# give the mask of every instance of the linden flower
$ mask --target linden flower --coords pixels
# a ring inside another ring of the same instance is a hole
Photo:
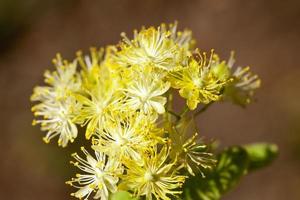
[[[140,32],[135,31],[133,40],[128,39],[124,33],[122,33],[123,41],[120,46],[121,50],[115,53],[115,58],[116,62],[124,66],[130,66],[134,65],[141,66],[145,66],[152,65],[158,68],[165,70],[169,70],[175,67],[178,62],[180,57],[177,56],[179,52],[178,50],[179,46],[172,40],[170,38],[170,32],[165,30],[160,27],[159,26],[156,30],[153,26],[147,29],[143,28]]]
[[[67,61],[63,61],[60,55],[58,54],[56,59],[53,61],[56,67],[56,71],[52,72],[46,71],[45,76],[45,82],[49,84],[49,86],[40,86],[35,88],[30,100],[34,101],[39,101],[42,102],[32,107],[32,112],[33,110],[35,116],[41,116],[43,119],[37,119],[33,121],[33,124],[41,124],[41,130],[47,131],[44,141],[48,143],[53,137],[59,136],[58,142],[59,146],[65,147],[70,140],[72,143],[77,136],[77,128],[73,121],[74,116],[78,114],[78,110],[80,106],[73,97],[69,96],[71,92],[79,91],[81,83],[80,77],[76,73],[76,62],[68,63]]]
[[[229,69],[232,74],[233,82],[227,86],[225,88],[224,97],[225,99],[229,99],[235,103],[244,106],[250,103],[255,91],[255,90],[259,88],[261,84],[261,81],[258,76],[250,71],[250,67],[238,67],[233,72],[233,66],[235,61],[233,51],[232,53],[229,60],[227,65]]]
[[[192,49],[193,45],[194,45],[195,41],[192,36],[192,31],[188,30],[181,31],[177,31],[177,28],[178,24],[176,21],[174,24],[170,24],[169,26],[169,30],[171,34],[170,37],[173,41],[181,47],[183,47],[187,50],[188,50]],[[162,29],[166,26],[163,24],[161,25]]]
[[[212,169],[217,161],[213,157],[212,153],[207,152],[208,146],[203,143],[197,142],[198,134],[196,133],[191,137],[189,138],[190,132],[196,131],[196,127],[195,123],[194,118],[183,118],[177,125],[173,127],[171,134],[170,132],[170,137],[172,148],[169,156],[175,160],[177,159],[180,165],[177,169],[184,168],[193,176],[199,173],[204,177],[203,169]]]
[[[128,85],[129,86],[125,89],[127,98],[125,105],[129,107],[134,110],[139,110],[146,114],[150,114],[154,111],[159,114],[162,114],[166,111],[164,106],[168,98],[161,96],[168,91],[170,87],[170,83],[162,81],[159,77],[151,74],[140,73],[140,75]]]
[[[87,125],[86,130],[86,138],[89,139],[96,131],[100,130],[104,125],[106,121],[107,116],[114,110],[120,107],[123,96],[122,96],[121,92],[117,92],[121,89],[116,76],[110,75],[104,73],[104,65],[101,69],[102,75],[94,86],[92,90],[86,90],[87,95],[74,94],[75,98],[82,104],[82,109],[81,107],[80,114],[76,117],[75,121],[83,126]]]
[[[169,153],[168,147],[163,147],[159,153],[155,150],[150,152],[150,155],[146,155],[143,157],[144,165],[137,165],[133,162],[126,163],[126,167],[128,167],[127,174],[123,179],[123,184],[133,190],[137,196],[141,196],[145,195],[147,199],[152,200],[153,196],[157,199],[170,200],[169,195],[174,196],[183,192],[179,190],[185,180],[185,176],[176,175],[173,167],[175,163],[166,163]]]
[[[59,146],[66,147],[69,141],[72,143],[77,136],[77,129],[76,125],[72,121],[75,115],[78,114],[78,110],[81,106],[72,98],[68,98],[63,101],[52,102],[48,101],[36,105],[32,107],[32,112],[33,110],[35,116],[42,116],[44,119],[39,119],[33,120],[33,125],[37,124],[41,124],[41,131],[47,131],[46,136],[42,139],[48,144],[53,137],[59,136],[58,143]]]
[[[100,68],[103,62],[104,58],[104,49],[97,50],[96,48],[91,48],[90,51],[90,55],[85,55],[83,56],[81,51],[77,52],[77,60],[82,69],[81,73],[82,81],[82,86],[87,90],[92,90],[95,85],[99,82],[99,77],[101,73],[101,69]]]
[[[205,53],[203,58],[201,54],[196,54],[201,57],[199,62],[195,58],[191,58],[187,66],[182,67],[170,73],[169,78],[171,84],[175,89],[179,89],[179,93],[182,97],[187,99],[187,103],[188,107],[192,110],[196,109],[198,103],[202,103],[207,104],[213,101],[218,101],[221,96],[221,90],[228,80],[221,80],[212,73],[210,66],[210,61],[207,65]],[[211,56],[210,60],[213,58]]]
[[[77,192],[70,194],[80,199],[88,199],[92,192],[96,192],[94,199],[108,200],[109,194],[117,192],[117,184],[119,180],[117,176],[118,174],[122,174],[123,170],[120,164],[114,161],[109,159],[106,155],[100,152],[95,152],[96,159],[92,156],[82,147],[81,151],[82,150],[86,157],[85,159],[79,157],[77,153],[75,153],[71,156],[77,161],[71,163],[87,174],[76,174],[76,178],[74,178],[70,181],[67,181],[66,183],[79,189]]]
[[[121,161],[125,159],[131,159],[140,163],[141,159],[141,153],[148,149],[150,146],[155,144],[155,140],[149,140],[147,135],[149,132],[147,125],[149,120],[146,116],[138,114],[132,116],[122,117],[117,116],[113,117],[114,121],[107,123],[103,130],[96,135],[100,138],[93,140],[93,149],[100,152],[103,152]]]
[[[44,75],[45,77],[45,82],[50,86],[39,86],[34,88],[34,92],[31,97],[31,101],[50,101],[54,102],[60,99],[65,97],[68,92],[72,91],[76,91],[80,90],[81,82],[80,78],[78,74],[76,74],[76,70],[77,66],[76,62],[68,63],[67,61],[63,61],[61,56],[58,53],[55,59],[53,59],[53,62],[56,68],[56,70],[52,72],[48,71],[46,71]]]

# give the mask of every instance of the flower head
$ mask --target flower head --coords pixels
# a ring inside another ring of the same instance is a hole
[[[172,30],[173,32],[167,30],[164,24],[157,28],[151,27],[147,29],[143,28],[140,32],[136,31],[134,33],[134,37],[131,41],[124,33],[122,33],[123,41],[120,45],[121,50],[116,52],[114,58],[116,62],[124,66],[128,66],[137,65],[141,67],[151,65],[160,69],[166,70],[170,70],[183,60],[181,50],[188,50],[183,47],[186,47],[190,40],[190,36],[187,32],[181,33],[176,34],[176,26]]]
[[[197,55],[199,59],[198,61],[195,57],[191,57],[189,62],[187,66],[183,66],[171,72],[170,71],[169,79],[172,85],[175,89],[179,89],[179,93],[182,97],[187,99],[187,103],[188,107],[192,110],[196,109],[198,103],[208,104],[213,101],[218,101],[221,97],[221,91],[223,87],[227,82],[229,80],[223,80],[216,76],[212,73],[211,66],[211,61],[214,56],[211,56],[210,60],[207,64],[206,58],[206,54],[201,55],[199,52]]]
[[[77,153],[72,154],[72,155],[76,162],[71,161],[71,163],[82,171],[87,174],[76,174],[76,178],[74,178],[70,181],[67,181],[66,183],[79,189],[77,192],[71,194],[71,195],[81,199],[88,199],[92,192],[96,192],[94,199],[108,200],[109,193],[115,193],[117,190],[117,184],[119,180],[118,175],[123,173],[123,169],[121,165],[116,161],[111,159],[103,153],[99,152],[95,152],[95,158],[87,151],[82,147],[81,150],[85,155],[85,159],[81,158]]]
[[[94,134],[102,128],[106,122],[107,117],[117,108],[122,105],[121,100],[122,102],[123,96],[121,90],[121,86],[117,75],[111,73],[111,72],[106,66],[102,66],[99,70],[99,74],[94,83],[92,89],[88,90],[84,90],[85,94],[80,94],[78,93],[73,95],[76,99],[76,100],[82,104],[82,107],[79,114],[75,119],[75,121],[83,126],[87,125],[86,128],[86,138],[88,139]]]
[[[128,167],[127,174],[123,179],[124,183],[129,189],[134,191],[137,196],[146,196],[146,199],[152,200],[154,196],[156,200],[157,199],[169,200],[172,199],[168,196],[175,196],[181,193],[180,189],[186,177],[180,175],[176,175],[176,171],[174,168],[174,163],[167,163],[169,152],[168,147],[163,147],[159,152],[156,150],[148,152],[150,154],[143,157],[144,163],[141,167],[141,165],[137,165],[133,162],[126,163],[126,167]]]
[[[152,146],[156,144],[156,141],[152,138],[150,126],[148,125],[149,121],[148,117],[144,115],[136,113],[138,114],[128,115],[114,116],[113,118],[114,120],[107,124],[102,131],[97,134],[98,138],[93,140],[93,147],[96,151],[103,152],[120,161],[120,162],[126,160],[130,159],[136,161],[137,163],[142,161],[141,158],[143,156],[142,154]]]
[[[41,124],[41,131],[47,131],[47,135],[43,138],[46,143],[49,143],[51,139],[57,136],[59,137],[58,142],[58,146],[66,147],[69,141],[72,143],[77,136],[77,127],[73,121],[74,117],[78,114],[78,110],[81,106],[72,98],[68,98],[63,101],[51,102],[49,101],[38,104],[32,107],[32,111],[34,112],[35,116],[41,116],[44,118],[40,119],[33,120],[33,124]]]
[[[239,105],[244,106],[250,103],[253,98],[253,96],[255,92],[255,90],[259,88],[261,84],[261,80],[259,79],[258,75],[254,74],[250,71],[250,67],[237,67],[235,70],[233,67],[235,61],[234,57],[234,53],[232,52],[228,62],[227,65],[231,75],[233,81],[225,87],[224,96],[225,101],[227,99]]]
[[[45,82],[49,86],[39,86],[34,88],[34,92],[31,97],[31,101],[49,101],[53,102],[65,98],[71,92],[75,92],[80,90],[81,85],[81,81],[80,77],[76,72],[77,65],[76,61],[70,63],[62,58],[58,53],[56,58],[52,60],[57,70],[51,72],[47,70],[44,74]]]
[[[167,92],[170,87],[170,83],[162,80],[159,76],[151,74],[144,73],[140,73],[132,81],[127,87],[125,90],[125,94],[127,98],[125,105],[134,110],[139,110],[146,114],[151,114],[154,112],[160,114],[165,112],[164,106],[167,100],[166,97],[162,96],[163,94]]]
[[[35,116],[42,117],[33,121],[33,124],[41,124],[41,130],[47,131],[44,141],[48,143],[50,140],[56,136],[60,136],[58,142],[59,146],[65,147],[69,141],[73,142],[73,141],[77,136],[77,127],[73,121],[74,117],[78,114],[78,110],[80,109],[80,105],[70,94],[73,92],[78,92],[80,89],[81,81],[80,77],[76,73],[76,62],[68,63],[67,61],[63,61],[60,55],[58,54],[56,59],[53,61],[55,65],[56,70],[52,72],[46,71],[45,74],[45,82],[50,86],[39,86],[35,88],[31,100],[40,102],[32,107],[32,112],[33,110]]]
[[[195,124],[194,118],[184,118],[174,126],[171,133],[170,132],[170,137],[172,148],[171,147],[170,158],[177,159],[179,164],[179,168],[184,168],[193,176],[200,173],[203,177],[205,176],[204,171],[206,169],[212,169],[215,165],[216,161],[213,156],[213,154],[209,152],[208,146],[203,142],[199,141],[198,135]],[[192,132],[194,135],[190,136]]]

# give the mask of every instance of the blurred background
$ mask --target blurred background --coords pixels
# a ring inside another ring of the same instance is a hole
[[[49,200],[70,199],[71,188],[63,183],[74,174],[74,168],[69,164],[70,154],[78,149],[76,143],[65,149],[57,147],[56,142],[46,145],[42,142],[43,133],[38,128],[30,126],[33,117],[30,111],[31,104],[29,98],[35,85],[42,84],[43,78],[42,74],[47,69],[53,69],[51,61],[58,51],[67,59],[73,59],[76,50],[81,49],[87,52],[90,46],[100,46],[117,43],[120,38],[119,34],[123,31],[131,33],[134,28],[139,28],[143,25],[158,25],[162,22],[170,23],[178,19],[180,28],[188,28],[192,30],[197,41],[197,46],[206,50],[213,48],[224,58],[228,57],[231,50],[236,50],[237,65],[251,65],[253,71],[260,75],[263,82],[262,88],[257,93],[257,101],[245,109],[226,103],[215,105],[199,118],[200,133],[206,138],[213,138],[222,142],[222,146],[263,141],[278,143],[281,152],[279,158],[269,167],[250,175],[243,179],[238,187],[223,199],[228,200],[300,200],[300,68],[298,64],[300,48],[300,0],[258,0],[244,1],[234,0],[123,0],[89,0],[0,0],[0,84],[1,94],[0,103],[1,107],[0,172],[0,199],[23,200]]]

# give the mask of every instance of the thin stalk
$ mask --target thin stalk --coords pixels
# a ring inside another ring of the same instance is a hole
[[[180,114],[180,118],[182,118],[189,110],[188,106],[186,104],[183,110],[182,110]]]
[[[175,117],[176,117],[177,121],[178,120],[182,117],[180,116],[174,112],[170,110],[167,110],[167,112]]]

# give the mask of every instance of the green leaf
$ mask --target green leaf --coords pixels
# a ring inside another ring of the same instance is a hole
[[[217,158],[218,162],[215,169],[207,173],[207,177],[203,178],[199,175],[199,176],[192,177],[187,180],[184,186],[183,199],[192,200],[217,200],[221,198],[221,196],[232,188],[237,184],[241,177],[247,173],[248,161],[248,155],[245,149],[241,147],[231,147],[219,154]]]
[[[274,144],[260,143],[257,143],[253,144],[247,145],[244,147],[248,154],[249,158],[249,165],[248,167],[249,171],[257,170],[258,169],[266,166],[270,164],[278,155],[278,147]]]
[[[129,193],[125,191],[120,191],[116,193],[111,196],[110,200],[138,200],[137,198],[131,197],[133,196]]]

